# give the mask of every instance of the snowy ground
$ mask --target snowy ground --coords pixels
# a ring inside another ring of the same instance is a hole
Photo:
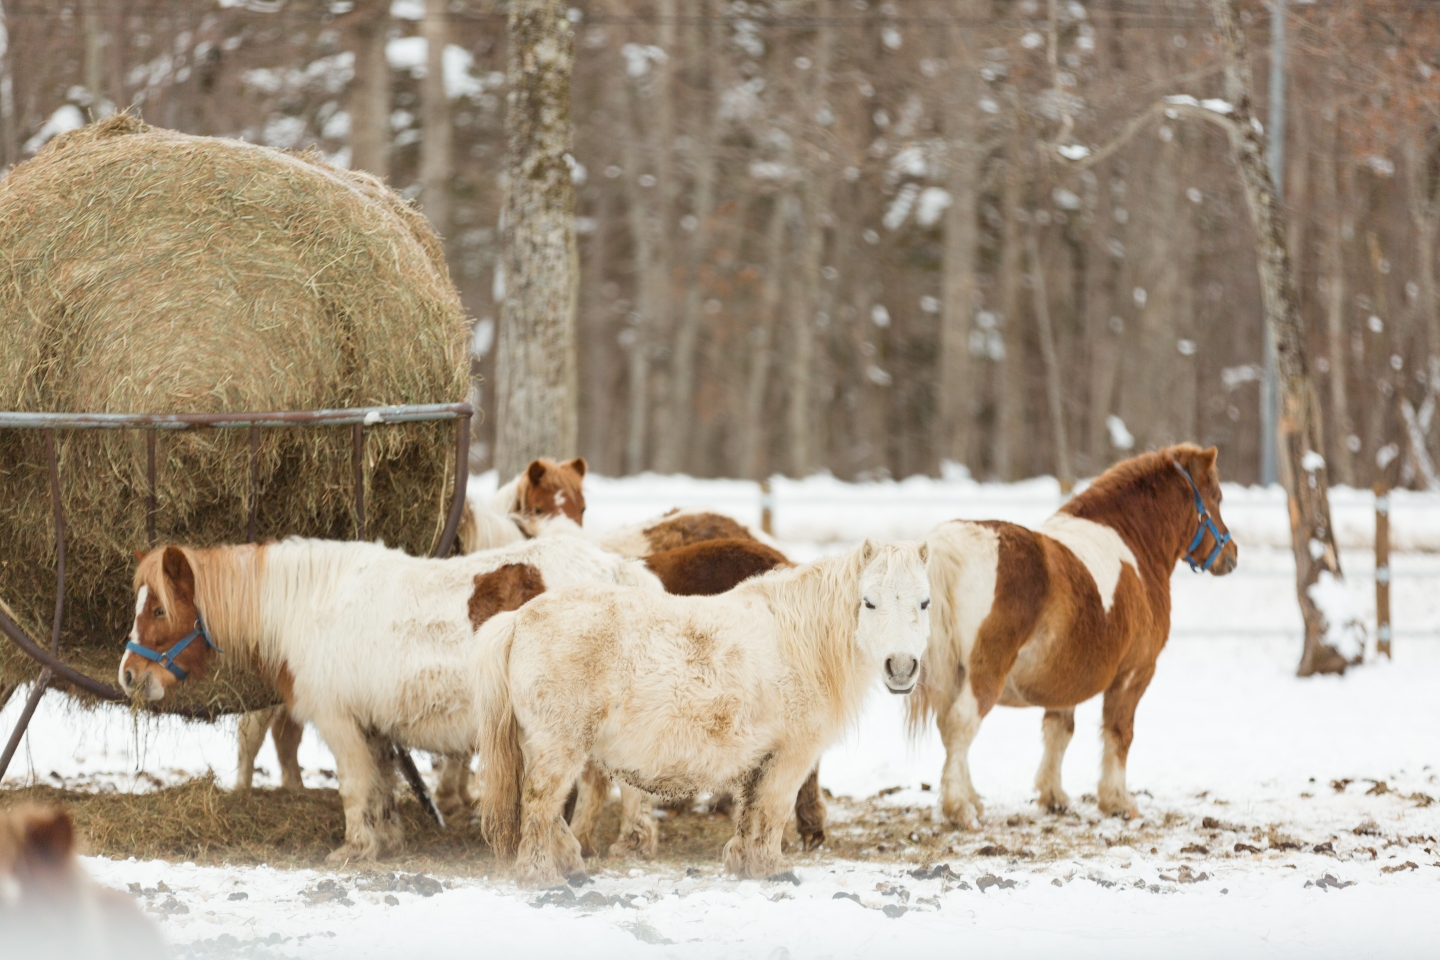
[[[912,743],[903,735],[899,700],[876,691],[855,731],[821,760],[821,782],[831,791],[830,836],[864,841],[846,860],[825,852],[795,857],[795,883],[725,880],[714,861],[650,869],[598,868],[592,885],[542,896],[497,879],[453,876],[442,889],[383,889],[353,873],[86,859],[89,869],[111,887],[134,888],[184,954],[199,956],[569,955],[687,957],[862,957],[931,948],[1005,950],[1008,955],[1141,956],[1334,956],[1431,954],[1440,931],[1440,802],[1440,590],[1440,556],[1410,552],[1395,557],[1395,661],[1363,667],[1344,678],[1294,679],[1299,632],[1281,502],[1272,492],[1227,489],[1224,513],[1241,544],[1241,569],[1226,579],[1176,572],[1174,636],[1139,711],[1129,770],[1144,818],[1139,824],[1100,818],[1092,799],[1099,754],[1097,701],[1081,707],[1064,775],[1076,809],[1064,818],[1039,813],[1030,786],[1040,754],[1039,712],[999,709],[989,717],[971,753],[974,776],[988,808],[979,834],[952,833],[942,823],[935,790],[943,752],[933,732]],[[5,784],[39,780],[74,788],[144,790],[213,769],[223,782],[234,773],[233,727],[164,722],[136,737],[127,713],[72,713],[47,699]],[[926,481],[858,489],[820,480],[776,486],[776,529],[788,551],[802,560],[866,535],[916,537],[941,518],[986,515],[1039,523],[1059,501],[1045,481],[1002,487]],[[710,504],[756,522],[756,487],[654,478],[621,482],[588,478],[589,525],[600,527],[643,519],[672,504]],[[1397,539],[1412,549],[1440,546],[1440,500],[1415,497],[1396,504]],[[1361,548],[1373,514],[1367,493],[1343,491],[1334,498],[1342,543]],[[310,786],[333,786],[329,755],[312,732],[301,754]],[[1344,558],[1360,602],[1373,593],[1365,551],[1351,548]],[[275,756],[267,743],[260,780],[274,780]],[[19,698],[0,714],[0,729],[10,729]],[[383,866],[404,872],[404,858]]]

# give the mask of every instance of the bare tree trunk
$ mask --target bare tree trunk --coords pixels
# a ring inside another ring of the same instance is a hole
[[[677,0],[658,0],[658,44],[665,56],[652,64],[646,124],[636,123],[636,131],[646,130],[647,151],[654,169],[655,185],[645,192],[648,222],[654,234],[649,258],[636,267],[646,275],[650,306],[647,320],[653,344],[657,347],[671,345],[674,326],[672,302],[672,233],[675,223],[674,209],[677,192],[674,157],[676,136],[674,78],[678,69],[677,29]],[[655,372],[655,390],[648,400],[656,455],[666,443],[674,450],[673,434],[683,429],[687,421],[676,419],[668,400],[670,396],[669,369],[662,364]],[[633,101],[638,112],[641,104]]]
[[[1048,409],[1051,422],[1056,474],[1062,493],[1068,494],[1074,486],[1074,475],[1071,463],[1063,400],[1063,385],[1050,315],[1044,270],[1041,261],[1037,236],[1033,224],[1026,234],[1026,245],[1029,261],[1033,304],[1045,370]]]
[[[105,52],[108,41],[104,20],[103,0],[84,0],[82,7],[82,19],[85,39],[84,60],[84,85],[90,97],[89,108],[92,117],[97,119],[108,114],[110,110],[105,109]]]
[[[352,168],[366,171],[384,179],[388,174],[389,116],[390,110],[390,78],[385,49],[389,22],[389,3],[384,0],[373,0],[355,13],[354,35],[356,44],[355,59],[355,76],[351,86],[350,100]]]
[[[1346,288],[1344,242],[1346,213],[1337,183],[1338,137],[1332,135],[1331,149],[1322,160],[1321,188],[1329,219],[1325,245],[1326,301],[1326,330],[1330,369],[1329,373],[1331,434],[1336,439],[1331,456],[1336,468],[1336,482],[1353,486],[1356,481],[1348,440],[1352,428],[1348,401],[1347,362],[1348,345],[1345,334]]]
[[[631,236],[636,287],[634,308],[629,318],[631,324],[624,333],[627,352],[627,410],[625,440],[625,473],[633,475],[645,470],[650,407],[651,353],[655,336],[657,302],[660,296],[656,290],[656,273],[651,266],[657,241],[655,226],[650,215],[647,200],[639,183],[643,167],[641,158],[639,112],[633,92],[629,96],[630,135],[625,140],[623,173],[628,225]],[[616,86],[617,93],[625,97],[624,88]]]
[[[1285,218],[1266,164],[1265,136],[1254,116],[1250,65],[1236,0],[1210,0],[1225,70],[1225,94],[1233,109],[1229,131],[1232,152],[1242,180],[1257,239],[1258,265],[1268,330],[1274,344],[1281,406],[1277,440],[1281,478],[1288,494],[1298,599],[1305,625],[1305,640],[1298,675],[1344,671],[1348,662],[1328,640],[1329,631],[1343,626],[1328,623],[1310,593],[1323,571],[1344,582],[1328,506],[1328,480],[1319,406],[1306,355],[1293,267],[1288,253]]]
[[[771,351],[772,332],[778,315],[784,276],[784,244],[787,222],[796,214],[794,197],[785,191],[774,198],[766,235],[765,260],[758,325],[751,330],[748,338],[750,359],[748,364],[741,438],[741,458],[742,476],[761,480],[762,463],[760,454],[765,440],[764,419],[764,403],[772,360]]]
[[[820,279],[825,243],[823,212],[828,204],[828,179],[822,171],[812,170],[804,179],[798,216],[801,239],[800,264],[796,279],[799,293],[788,313],[790,330],[789,349],[786,354],[787,394],[786,422],[790,473],[797,477],[806,476],[813,466],[812,416],[815,339],[814,330],[819,301]]]
[[[504,239],[505,295],[501,310],[497,366],[496,466],[501,476],[513,476],[536,456],[565,457],[573,455],[577,437],[577,399],[575,325],[578,260],[574,227],[575,196],[571,178],[573,135],[570,118],[571,80],[574,58],[574,39],[564,0],[511,0],[508,19],[507,178]]]
[[[1426,337],[1430,358],[1440,358],[1440,293],[1437,289],[1435,262],[1438,232],[1440,232],[1440,182],[1431,174],[1432,148],[1426,141],[1426,132],[1412,132],[1405,142],[1406,192],[1409,199],[1409,209],[1415,236],[1415,253],[1418,277],[1417,307]]]
[[[993,460],[997,477],[1004,481],[1016,480],[1027,467],[1021,456],[1025,431],[1024,339],[1020,320],[1024,249],[1019,218],[1023,203],[1024,187],[1020,139],[1018,132],[1012,142],[1003,173],[1001,244],[998,286],[1005,357],[997,363],[997,409]]]
[[[422,138],[420,145],[420,178],[423,189],[421,207],[438,235],[444,238],[449,232],[449,189],[452,172],[452,133],[449,103],[444,81],[444,53],[449,40],[448,0],[425,0],[425,15],[422,24],[422,34],[427,44],[427,67],[421,90]]]
[[[976,256],[978,244],[977,195],[981,155],[975,142],[974,96],[957,96],[947,115],[952,128],[948,140],[950,170],[946,185],[952,201],[945,211],[941,309],[939,407],[936,450],[941,458],[964,464],[970,463],[975,393],[969,340],[977,299]],[[971,69],[967,59],[960,69],[967,76]]]
[[[19,162],[19,145],[15,112],[15,101],[11,65],[13,59],[10,32],[11,20],[7,17],[4,2],[0,0],[0,171]]]
[[[719,78],[716,74],[714,47],[720,34],[715,28],[703,29],[697,25],[694,34],[698,62],[705,77],[709,99],[707,117],[701,122],[695,152],[693,216],[696,222],[691,235],[688,253],[688,283],[673,346],[669,403],[669,428],[659,441],[656,458],[658,470],[664,474],[686,470],[687,450],[692,428],[695,381],[695,359],[703,317],[703,275],[710,252],[715,206],[719,140],[723,126]]]

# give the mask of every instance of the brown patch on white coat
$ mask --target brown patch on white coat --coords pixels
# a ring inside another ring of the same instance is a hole
[[[658,519],[613,530],[601,536],[600,543],[607,549],[628,556],[643,558],[656,553],[677,549],[708,541],[727,539],[740,539],[763,543],[765,541],[746,526],[725,515],[697,509],[683,509],[675,508]]]
[[[934,714],[948,753],[942,781],[944,813],[956,825],[975,830],[984,810],[969,776],[967,753],[981,721],[995,705],[1044,707],[1044,755],[1036,781],[1042,806],[1064,810],[1069,801],[1060,784],[1060,766],[1074,728],[1073,707],[1102,692],[1104,751],[1098,797],[1102,813],[1132,817],[1139,812],[1126,786],[1125,769],[1136,707],[1150,680],[1170,629],[1170,577],[1200,526],[1191,487],[1176,467],[1183,467],[1193,479],[1216,526],[1224,533],[1215,449],[1183,444],[1123,461],[1098,478],[1037,531],[998,521],[953,521],[939,526],[928,536],[934,616],[922,683],[909,704],[913,727]],[[1239,551],[1232,539],[1221,552],[1211,572],[1218,576],[1234,570]],[[1216,546],[1208,531],[1191,556],[1202,562]]]

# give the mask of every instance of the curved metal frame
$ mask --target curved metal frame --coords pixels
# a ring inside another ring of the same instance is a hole
[[[57,551],[56,605],[49,650],[31,638],[0,603],[0,632],[43,667],[0,759],[0,779],[4,775],[43,694],[57,678],[106,701],[121,702],[128,699],[122,691],[82,673],[61,660],[59,646],[65,595],[65,528],[55,436],[57,430],[138,429],[147,430],[147,480],[146,525],[149,544],[154,546],[156,509],[155,431],[248,428],[251,474],[248,539],[254,541],[258,498],[254,481],[257,475],[258,431],[262,428],[305,426],[352,426],[357,539],[365,539],[364,494],[364,428],[370,426],[456,419],[453,488],[446,520],[433,555],[439,557],[450,554],[463,512],[469,471],[468,456],[472,407],[466,403],[389,406],[323,410],[201,414],[92,414],[0,412],[0,429],[45,429]],[[400,751],[407,778],[414,784],[419,778],[407,753]],[[215,715],[202,709],[180,715],[209,719]],[[436,816],[429,796],[422,792],[421,798]]]

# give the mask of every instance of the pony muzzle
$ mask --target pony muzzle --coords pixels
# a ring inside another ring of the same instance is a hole
[[[122,658],[118,677],[121,688],[129,696],[139,695],[148,701],[156,701],[164,698],[166,692],[164,680],[148,665],[128,654]]]
[[[899,695],[908,694],[914,689],[919,672],[919,660],[914,655],[899,653],[888,656],[884,664],[884,679],[887,689],[892,693]]]

